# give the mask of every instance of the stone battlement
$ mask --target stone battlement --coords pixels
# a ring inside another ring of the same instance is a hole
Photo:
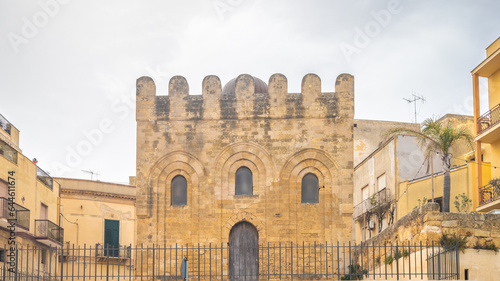
[[[288,80],[283,74],[273,74],[270,78],[268,84],[268,91],[264,93],[255,92],[255,82],[253,77],[247,74],[237,76],[235,83],[234,95],[223,94],[223,89],[219,77],[212,75],[205,77],[202,83],[202,95],[189,95],[189,86],[187,80],[181,76],[175,76],[170,79],[169,84],[168,96],[157,96],[155,82],[149,77],[145,76],[137,79],[137,108],[136,121],[182,120],[219,119],[277,118],[303,118],[308,117],[325,118],[352,117],[354,112],[353,106],[354,96],[354,77],[349,74],[340,74],[337,78],[335,84],[335,92],[321,92],[321,79],[315,74],[306,74],[302,80],[301,93],[288,93]]]

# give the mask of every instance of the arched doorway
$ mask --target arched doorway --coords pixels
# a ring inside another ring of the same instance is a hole
[[[256,228],[249,222],[238,222],[231,230],[229,236],[229,276],[231,281],[258,281],[259,264],[258,259],[259,255],[258,232]]]

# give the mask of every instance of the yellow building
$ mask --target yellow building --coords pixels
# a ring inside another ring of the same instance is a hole
[[[65,241],[68,245],[83,246],[95,246],[99,247],[106,246],[120,248],[122,256],[126,253],[122,250],[130,246],[134,247],[136,230],[135,225],[135,186],[88,180],[63,178],[55,178],[61,184],[61,214],[62,218],[61,223],[65,229]],[[89,226],[94,231],[88,232]]]
[[[442,204],[443,181],[442,162],[437,154],[431,163],[426,158],[415,136],[395,136],[384,141],[383,136],[386,131],[395,127],[405,127],[411,129],[419,128],[416,124],[381,121],[356,120],[357,125],[354,131],[355,144],[381,142],[375,150],[365,156],[354,168],[354,185],[353,198],[354,204],[353,217],[354,221],[353,230],[353,237],[356,242],[364,241],[376,235],[393,223],[410,212],[415,208],[435,198],[435,202]],[[454,205],[455,197],[459,196],[458,201],[463,200],[459,195],[465,194],[466,199],[474,200],[475,180],[474,163],[467,164],[467,155],[471,155],[471,148],[464,144],[459,143],[452,147],[454,157],[451,175],[451,212],[458,212]],[[439,119],[444,122],[452,122],[456,126],[464,126],[472,128],[474,119],[470,116],[448,114]],[[486,170],[482,175],[489,180],[489,174]],[[432,172],[435,176],[433,189],[431,177]],[[472,203],[468,211],[473,211],[475,205]],[[353,153],[359,153],[356,146]]]
[[[43,272],[47,269],[49,263],[55,261],[55,254],[53,250],[61,247],[64,240],[64,229],[60,227],[59,212],[60,203],[59,199],[60,185],[34,163],[24,155],[19,147],[19,130],[0,114],[0,246],[0,266],[4,265],[8,267],[5,257],[9,255],[10,249],[3,245],[11,245],[14,240],[17,247],[35,247],[34,252],[40,257],[40,261],[35,268]],[[16,227],[11,227],[13,222]]]
[[[482,212],[489,212],[495,210],[500,209],[500,192],[499,188],[491,185],[488,178],[481,176],[485,166],[490,170],[492,179],[496,179],[500,178],[500,168],[496,169],[500,164],[500,62],[500,38],[499,38],[486,48],[486,54],[487,58],[482,62],[472,71],[473,81],[474,113],[476,140],[476,153],[475,157],[476,165],[476,185],[480,187],[474,196],[478,198],[477,211]],[[488,93],[489,109],[485,114],[480,115],[479,84],[479,77],[483,77],[488,79]],[[490,144],[489,153],[485,153],[484,144]]]

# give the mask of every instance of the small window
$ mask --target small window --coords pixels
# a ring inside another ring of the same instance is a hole
[[[182,206],[187,205],[187,182],[184,176],[178,175],[173,178],[171,184],[171,205]]]
[[[318,203],[319,201],[319,185],[318,178],[313,174],[309,173],[304,176],[302,180],[302,203]]]
[[[362,202],[368,199],[369,197],[369,187],[367,184],[366,186],[362,188]]]
[[[253,176],[251,171],[249,168],[242,166],[236,171],[235,178],[235,195],[253,195]]]
[[[7,250],[5,249],[0,249],[0,262],[6,262]]]
[[[438,198],[434,198],[434,202],[438,204],[439,204],[439,212],[441,212],[443,208],[443,197],[436,197]],[[432,199],[428,199],[428,201],[426,202],[431,203],[432,201]]]
[[[46,258],[47,260],[46,254],[47,256],[47,250],[45,248],[41,248],[41,264],[46,264]]]
[[[385,173],[383,174],[377,178],[377,185],[378,191],[381,191],[386,188],[386,177]]]

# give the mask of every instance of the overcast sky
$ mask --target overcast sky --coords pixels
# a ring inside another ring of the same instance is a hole
[[[414,94],[425,97],[425,103],[417,102],[418,123],[428,117],[438,117],[447,113],[472,114],[472,81],[470,71],[485,58],[485,48],[500,36],[500,2],[475,0],[437,1],[396,0],[386,1],[310,1],[209,0],[189,1],[144,1],[44,0],[36,1],[0,0],[0,112],[21,131],[20,145],[26,157],[39,159],[39,166],[54,176],[91,178],[81,170],[98,171],[100,180],[126,183],[129,175],[135,175],[135,82],[138,77],[148,74],[156,81],[158,95],[166,95],[170,77],[182,74],[189,82],[191,94],[201,94],[201,82],[206,75],[217,75],[224,84],[239,74],[248,73],[267,82],[272,73],[281,73],[288,77],[289,92],[300,92],[301,78],[308,73],[317,73],[322,80],[322,91],[333,92],[336,75],[346,72],[355,75],[355,118],[413,122],[413,108],[402,98],[410,98]],[[481,79],[481,91],[486,92],[487,82]],[[488,107],[483,100],[483,112]]]

